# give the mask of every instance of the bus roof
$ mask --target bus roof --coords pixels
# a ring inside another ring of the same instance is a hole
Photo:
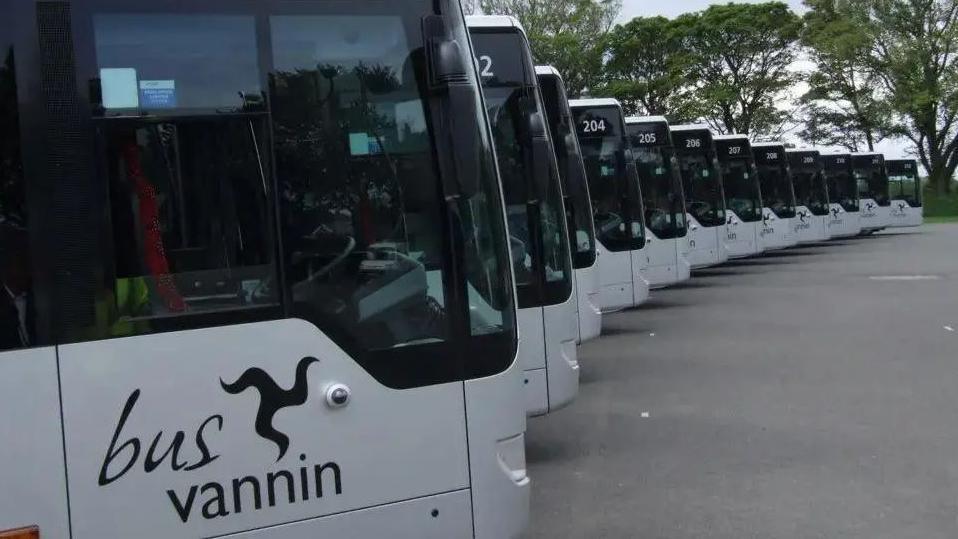
[[[786,153],[789,154],[799,156],[814,156],[818,157],[823,156],[819,150],[810,148],[796,149],[786,149]]]
[[[745,141],[750,143],[748,136],[744,134],[728,134],[724,135],[714,135],[713,138],[716,141]]]
[[[467,26],[470,28],[488,28],[493,29],[497,28],[504,29],[513,28],[517,29],[524,34],[526,33],[521,23],[514,17],[507,15],[472,15],[466,17]]]
[[[602,107],[613,107],[622,108],[619,100],[612,98],[587,98],[583,99],[578,99],[570,100],[570,107],[575,108]]]
[[[549,65],[546,66],[540,65],[535,66],[536,75],[549,75],[554,76],[562,80],[562,77],[559,71],[553,66]]]
[[[886,164],[903,164],[912,163],[917,164],[917,160],[915,159],[886,159]]]
[[[672,131],[708,131],[711,133],[710,127],[706,124],[681,124],[669,126]]]
[[[663,123],[668,124],[668,120],[663,116],[630,116],[625,118],[626,124],[642,124]]]

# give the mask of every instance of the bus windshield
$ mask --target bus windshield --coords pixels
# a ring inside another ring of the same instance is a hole
[[[907,160],[903,161],[886,161],[889,178],[891,195],[892,200],[902,200],[907,202],[909,206],[914,208],[921,207],[922,203],[921,198],[921,184],[918,172],[918,167],[915,161]]]
[[[643,249],[645,244],[644,229],[642,218],[642,204],[638,185],[630,185],[635,179],[630,177],[626,159],[627,153],[626,142],[622,128],[624,123],[620,110],[615,108],[587,107],[575,107],[573,111],[589,184],[589,189],[593,207],[597,239],[610,251],[617,252]]]
[[[553,155],[543,156],[534,155],[531,125],[536,115],[543,112],[538,99],[538,88],[530,53],[518,54],[529,49],[525,38],[515,29],[483,29],[471,29],[475,54],[489,64],[481,73],[483,89],[504,191],[520,308],[557,304],[569,299],[572,289],[572,272],[563,195]],[[542,181],[534,176],[544,168],[548,173],[545,193],[539,193]],[[535,158],[548,159],[547,167],[537,166]]]
[[[688,213],[696,219],[702,226],[709,227],[722,226],[726,224],[726,207],[724,186],[711,142],[706,133],[697,133],[681,131],[672,131],[673,141],[678,149],[678,164],[683,183],[683,189]]]
[[[851,168],[851,158],[847,156],[828,156],[823,159],[825,163],[824,173],[831,202],[840,204],[846,212],[860,212],[860,196],[858,190],[858,184]]]
[[[884,169],[884,165],[880,157],[872,156],[857,156],[853,158],[854,164],[854,176],[857,182],[861,199],[872,199],[880,206],[890,206],[889,181]]]
[[[824,216],[828,214],[829,198],[829,193],[824,175],[819,165],[819,158],[814,155],[790,154],[792,176],[796,197],[796,205],[806,207],[814,216]]]
[[[80,39],[78,56],[96,59],[81,76],[98,82],[92,121],[95,158],[109,192],[108,212],[115,260],[105,272],[116,279],[102,295],[111,302],[92,319],[73,321],[89,339],[182,329],[184,315],[214,326],[239,313],[247,318],[296,317],[313,323],[383,383],[396,388],[454,380],[465,372],[457,360],[476,347],[460,340],[470,336],[494,347],[506,363],[480,359],[468,367],[489,375],[512,363],[515,340],[511,282],[498,180],[477,86],[474,93],[475,109],[463,119],[480,147],[475,164],[477,183],[452,202],[444,196],[440,156],[447,150],[433,108],[443,105],[428,88],[422,15],[453,9],[458,3],[405,0],[361,7],[345,2],[300,3],[278,14],[236,7],[231,14],[100,12],[88,7],[90,39]],[[463,20],[452,17],[446,22],[452,39],[469,43]],[[450,230],[448,212],[456,212],[461,230]],[[462,63],[472,68],[465,49]],[[276,253],[284,259],[279,273]]]
[[[762,200],[759,194],[759,190],[756,185],[753,168],[749,162],[744,160],[722,162],[722,173],[726,188],[729,209],[745,222],[756,222],[762,220]]]
[[[633,151],[642,187],[646,227],[660,239],[671,239],[684,237],[687,231],[685,204],[680,177],[677,168],[673,149],[658,146],[634,146]]]
[[[796,217],[796,206],[794,188],[784,151],[784,147],[776,148],[758,147],[754,148],[761,185],[762,198],[765,206],[771,210],[778,218],[789,219]]]
[[[757,222],[763,219],[763,205],[762,192],[753,159],[751,155],[752,151],[747,141],[733,140],[716,140],[716,146],[727,198],[728,209],[733,212],[744,222]]]
[[[582,153],[573,128],[572,119],[562,79],[554,74],[539,74],[540,88],[554,146],[559,173],[563,181],[564,192],[567,200],[568,226],[573,258],[573,264],[576,269],[588,268],[594,265],[596,259],[595,226],[588,184],[582,158]]]

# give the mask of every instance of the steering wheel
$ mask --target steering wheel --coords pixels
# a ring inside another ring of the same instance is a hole
[[[669,216],[666,212],[657,208],[656,209],[652,209],[647,212],[647,220],[649,227],[655,230],[664,230],[670,227]]]
[[[697,201],[689,204],[689,212],[698,218],[701,218],[701,216],[706,215],[712,210],[711,204],[701,201]]]
[[[291,261],[294,265],[308,260],[307,279],[301,284],[313,283],[320,279],[329,275],[346,261],[355,250],[357,245],[355,238],[348,236],[326,234],[316,232],[303,238],[304,241],[315,245],[317,249],[306,251],[296,251],[293,255]],[[317,268],[313,266],[313,262],[317,259],[330,257],[328,252],[319,248],[325,248],[336,242],[342,242],[342,248],[330,261]]]

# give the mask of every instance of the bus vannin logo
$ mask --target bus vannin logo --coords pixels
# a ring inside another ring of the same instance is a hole
[[[289,437],[276,429],[273,425],[274,416],[282,409],[305,404],[308,398],[308,388],[307,373],[310,365],[320,362],[317,358],[307,357],[300,360],[297,366],[294,386],[290,389],[282,389],[264,370],[257,368],[251,368],[244,372],[235,382],[228,384],[221,379],[221,385],[226,392],[232,395],[238,395],[250,388],[256,389],[260,395],[260,402],[254,425],[256,433],[263,438],[276,444],[279,450],[278,462],[286,455],[290,442]]]
[[[771,235],[775,233],[774,227],[770,224],[773,219],[771,213],[764,213],[763,211],[762,217],[763,225],[763,229],[760,235],[763,237]]]

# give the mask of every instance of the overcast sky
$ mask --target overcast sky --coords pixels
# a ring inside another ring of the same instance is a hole
[[[669,17],[673,17],[682,13],[701,10],[706,8],[711,4],[726,2],[711,0],[624,0],[621,20],[626,21],[638,16],[648,16],[661,15]],[[801,0],[786,0],[795,11],[800,12],[804,10]],[[737,0],[756,3],[764,0]]]
[[[660,15],[672,18],[682,13],[702,10],[712,4],[728,2],[724,0],[624,0],[619,22],[625,22],[639,16],[653,16]],[[908,148],[904,141],[884,141],[877,146],[876,150],[885,154],[890,158],[905,158]],[[803,13],[805,9],[801,0],[785,0],[797,13]],[[739,2],[757,3],[768,0],[735,0]]]

